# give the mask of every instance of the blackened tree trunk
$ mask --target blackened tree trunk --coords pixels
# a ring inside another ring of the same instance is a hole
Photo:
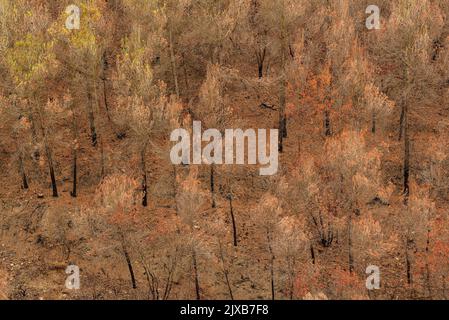
[[[223,252],[223,248],[222,244],[220,240],[218,240],[219,242],[219,247],[220,257],[222,265],[223,272],[228,290],[229,294],[231,300],[235,300],[234,299],[233,293],[229,278],[229,272],[225,264],[225,260]]]
[[[75,148],[73,151],[73,162],[72,167],[73,181],[72,190],[70,194],[73,197],[77,197],[77,152]]]
[[[426,283],[428,291],[428,295],[431,299],[432,295],[432,288],[430,272],[429,260],[430,242],[430,234],[431,232],[430,227],[427,231],[427,238],[425,251],[426,253],[426,260],[425,264],[426,274]]]
[[[406,267],[407,283],[410,287],[413,283],[413,280],[411,268],[411,262],[410,258],[409,251],[412,247],[413,243],[413,240],[408,237],[407,236],[406,242],[405,253],[406,263]]]
[[[234,246],[237,246],[238,244],[237,237],[238,239],[237,232],[235,217],[233,210],[232,201],[232,195],[228,195],[229,202],[230,206],[230,213],[232,225],[233,231],[233,242]]]
[[[52,187],[53,197],[58,197],[58,194],[56,180],[55,175],[53,162],[52,155],[51,151],[46,141],[44,142],[45,146],[45,150],[48,162],[50,175]]]
[[[58,197],[57,185],[56,182],[52,153],[48,143],[46,131],[44,121],[42,107],[38,107],[38,111],[40,120],[40,127],[43,139],[44,148],[48,163],[50,176],[51,180],[52,189],[53,197]]]
[[[373,135],[374,134],[376,133],[376,114],[377,113],[373,112],[372,117],[372,127],[371,131]]]
[[[88,85],[87,89],[88,109],[88,116],[90,127],[91,142],[94,147],[97,145],[97,135],[95,123],[94,111],[94,107],[93,105],[95,100],[92,96],[91,90],[90,89]],[[96,90],[95,88],[94,91]]]
[[[281,47],[280,51],[281,73],[279,99],[279,152],[283,153],[283,139],[287,137],[287,130],[286,107],[286,92],[287,86],[286,63],[286,57],[288,45],[287,33],[286,22],[286,18],[284,12],[284,8],[282,8],[281,25],[281,33],[280,37]]]
[[[148,194],[147,196],[148,191],[147,180],[146,161],[145,156],[146,158],[146,151],[147,147],[145,143],[141,151],[141,159],[142,179],[142,189],[143,193],[142,198],[142,206],[147,208],[148,204]]]
[[[353,247],[352,240],[352,215],[349,216],[348,227],[348,256],[349,270],[351,274],[354,272],[354,265],[353,250],[352,245]]]
[[[27,189],[29,188],[27,178],[25,171],[22,154],[19,154],[19,168],[22,179],[22,189]]]
[[[101,78],[103,86],[103,101],[106,112],[107,117],[109,122],[112,123],[109,107],[109,104],[107,96],[107,73],[109,65],[107,59],[106,51],[104,51],[102,57],[102,74]]]
[[[72,102],[69,102],[72,115],[72,128],[73,142],[72,151],[73,155],[72,164],[72,177],[73,181],[71,195],[73,197],[77,197],[77,161],[78,139],[78,131],[76,119],[75,109]]]
[[[279,152],[283,153],[283,141],[286,136],[287,136],[286,129],[286,117],[285,113],[286,95],[286,81],[283,76],[283,78],[280,84],[280,98],[279,119]]]
[[[178,210],[177,193],[178,195],[177,188],[177,170],[176,165],[173,165],[173,191],[174,197],[173,195],[175,208],[176,215],[178,215]]]
[[[195,290],[196,296],[196,300],[201,300],[200,292],[199,277],[198,270],[196,252],[194,248],[192,251],[192,259],[194,272]]]
[[[325,110],[324,115],[324,120],[325,132],[325,136],[327,137],[332,135],[331,126],[330,118],[330,114],[329,110]]]
[[[257,49],[256,51],[256,55],[258,67],[258,75],[259,79],[263,78],[263,72],[264,64],[266,56],[266,47],[262,48],[264,49]]]
[[[272,240],[270,235],[270,231],[267,230],[267,238],[268,246],[270,257],[270,275],[271,295],[271,299],[274,300],[275,300],[275,288],[274,271],[274,267],[275,257],[274,252],[272,246]]]
[[[125,241],[125,237],[123,233],[120,233],[121,237],[121,241],[123,253],[127,264],[130,275],[132,286],[133,290],[137,288],[137,285],[133,268],[131,259],[130,258],[128,251],[126,247]]]
[[[283,125],[283,131],[282,129],[283,134],[283,138],[287,138],[288,137],[287,134],[287,120],[288,120],[286,115],[284,110]]]
[[[312,262],[312,264],[315,264],[315,253],[312,243],[310,246],[310,250]]]
[[[215,195],[214,173],[214,165],[213,163],[210,167],[210,184],[212,203],[212,208],[216,208]]]
[[[404,203],[407,205],[410,192],[409,184],[410,172],[410,138],[409,133],[408,112],[408,108],[406,105],[404,108],[405,112],[404,121],[404,157],[403,176],[404,186],[403,184],[404,190],[403,189],[404,198]]]

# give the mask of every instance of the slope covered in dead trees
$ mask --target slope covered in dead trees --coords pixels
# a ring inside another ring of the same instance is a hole
[[[0,0],[0,299],[267,299],[447,299],[449,295],[449,248],[448,183],[449,7],[446,0],[376,0],[381,11],[379,31],[365,27],[367,1],[287,0],[80,0],[76,1]],[[174,165],[170,159],[170,133],[179,127],[191,131],[193,121],[201,121],[204,129],[278,129],[279,169],[274,176],[260,176],[257,165]],[[81,268],[81,289],[67,290],[65,268],[73,263]],[[377,266],[382,276],[380,290],[366,290],[367,267]],[[66,8],[73,3],[81,12],[79,29],[68,29]]]

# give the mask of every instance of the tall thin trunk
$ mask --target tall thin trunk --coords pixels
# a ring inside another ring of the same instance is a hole
[[[23,189],[27,189],[29,188],[27,178],[24,167],[23,159],[22,154],[19,154],[19,168],[22,179],[22,187]]]
[[[148,198],[147,194],[148,192],[147,181],[146,162],[145,158],[146,152],[146,145],[142,148],[141,153],[141,159],[142,179],[142,189],[143,193],[142,198],[142,205],[143,207],[147,207],[148,205]]]
[[[258,67],[258,75],[259,79],[263,78],[263,74],[264,64],[266,56],[266,47],[264,47],[263,50],[257,49],[256,51],[256,55]]]
[[[349,270],[351,274],[354,272],[354,260],[353,256],[352,239],[352,215],[349,216],[348,227],[348,254]]]
[[[235,218],[233,210],[232,201],[232,196],[229,196],[230,212],[232,225],[233,231],[233,242],[234,246],[236,246],[238,245],[237,236],[237,231]]]
[[[408,108],[406,105],[404,108],[405,112],[404,121],[404,165],[403,169],[404,189],[403,193],[404,195],[404,203],[407,204],[410,192],[409,182],[410,174],[410,142],[408,116]]]
[[[150,276],[150,272],[148,267],[146,263],[143,261],[141,262],[143,269],[144,267],[144,272],[145,278],[147,282],[148,286],[148,299],[157,300],[159,300],[158,292],[159,291],[154,289],[152,280]]]
[[[196,252],[194,248],[192,251],[192,258],[194,273],[195,286],[196,300],[201,300],[200,292],[199,277],[198,272],[197,261]]]
[[[107,80],[106,76],[109,65],[107,61],[106,52],[103,52],[102,59],[102,74],[101,81],[102,79],[103,97],[103,101],[106,112],[107,117],[109,122],[112,123],[109,107],[109,104],[107,94]]]
[[[121,234],[122,242],[122,248],[123,252],[129,271],[132,284],[132,288],[135,289],[137,288],[137,285],[133,268],[131,260],[127,249],[125,243],[125,239],[123,233]]]
[[[268,247],[270,255],[270,274],[271,294],[271,299],[274,300],[275,300],[275,290],[274,271],[274,265],[275,257],[271,242],[270,232],[267,229],[267,235]]]
[[[289,282],[289,299],[292,300],[293,300],[294,290],[295,281],[294,281],[296,273],[296,268],[294,267],[296,263],[295,264],[295,259],[294,257],[290,259],[294,260],[289,262],[291,263],[289,270],[290,270],[288,274]]]
[[[405,252],[406,263],[406,267],[407,283],[410,287],[413,283],[413,281],[411,269],[411,262],[409,254],[409,248],[412,242],[412,240],[408,237],[407,236]]]
[[[51,181],[52,187],[53,197],[58,197],[58,194],[56,181],[53,162],[51,151],[47,144],[46,140],[44,143],[45,145],[45,150],[48,161],[49,168]]]
[[[173,165],[173,184],[174,202],[176,215],[178,215],[178,211],[177,194],[177,169],[176,165]]]
[[[311,254],[312,264],[315,264],[315,253],[312,243],[310,246],[310,250]]]
[[[429,260],[430,241],[430,234],[431,230],[429,229],[428,228],[427,234],[426,249],[425,247],[426,257],[425,267],[426,271],[426,281],[428,292],[429,297],[431,298],[432,296],[432,291],[430,274],[430,270],[429,263],[428,258]]]
[[[325,136],[327,137],[332,135],[330,119],[330,114],[329,110],[325,110],[324,113],[324,120],[325,132]]]
[[[44,123],[42,107],[40,105],[38,110],[40,121],[41,129],[41,133],[43,138],[44,148],[48,162],[49,170],[51,181],[53,196],[54,197],[58,197],[58,194],[56,181],[53,162],[52,153],[48,143],[46,131]]]
[[[73,165],[72,163],[73,181],[72,190],[69,194],[73,197],[77,197],[77,151],[75,148],[73,151]]]
[[[376,133],[376,114],[377,113],[373,112],[372,117],[372,127],[371,131],[373,135],[374,134]]]
[[[229,274],[228,270],[225,265],[225,261],[223,251],[223,247],[221,242],[219,239],[219,245],[220,257],[222,265],[223,272],[228,290],[230,297],[231,300],[235,300],[234,299],[232,288],[229,279],[228,272]]]
[[[182,55],[183,63],[183,68],[184,76],[185,88],[186,92],[189,92],[190,89],[189,84],[187,70],[186,66],[186,62],[184,54]]]
[[[169,35],[169,44],[170,56],[172,72],[173,77],[175,86],[175,91],[176,95],[179,99],[180,93],[178,81],[178,76],[177,71],[176,60],[174,50],[174,45],[171,22],[168,23]]]
[[[214,165],[213,163],[210,167],[210,186],[211,192],[212,208],[216,208],[215,196],[214,185]]]
[[[91,139],[92,146],[96,147],[97,143],[97,134],[96,130],[94,113],[94,109],[93,105],[95,100],[92,96],[91,90],[90,89],[88,85],[87,89],[88,107],[88,115],[90,127]],[[96,90],[95,88],[94,91]]]
[[[286,100],[286,82],[285,75],[283,75],[281,80],[279,90],[280,88],[280,95],[279,102],[280,100],[279,117],[279,152],[283,152],[283,143],[284,137],[285,139],[287,135],[286,131],[286,116],[285,112]]]
[[[282,13],[281,18],[281,34],[280,38],[281,44],[280,54],[281,72],[281,77],[279,85],[279,142],[279,152],[283,152],[283,139],[287,137],[286,106],[286,90],[287,86],[286,71],[286,67],[287,41],[286,21],[285,14],[285,7],[284,2],[281,2],[281,9]]]
[[[72,102],[69,102],[72,115],[72,128],[73,142],[72,151],[73,155],[72,164],[72,176],[73,182],[71,194],[72,197],[77,197],[77,161],[78,139],[78,131],[75,112],[75,109]]]

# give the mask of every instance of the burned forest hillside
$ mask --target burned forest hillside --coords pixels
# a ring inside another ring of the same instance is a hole
[[[449,299],[449,2],[445,0],[147,0],[0,0],[0,299],[51,300],[67,299],[210,300],[218,299],[331,300],[362,299],[381,300]]]

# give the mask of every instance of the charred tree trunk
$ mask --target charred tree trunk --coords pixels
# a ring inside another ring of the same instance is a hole
[[[174,202],[176,215],[178,215],[178,211],[177,194],[178,194],[177,189],[177,170],[176,165],[173,165],[173,186]]]
[[[200,292],[199,277],[197,264],[197,260],[196,253],[195,249],[193,249],[192,254],[192,258],[194,273],[195,286],[196,300],[201,300]]]
[[[264,47],[263,50],[259,49],[256,50],[256,55],[258,67],[258,75],[259,79],[263,78],[263,74],[264,64],[266,56],[266,47]]]
[[[132,286],[133,289],[136,289],[137,287],[136,281],[132,264],[128,251],[126,247],[126,242],[124,234],[120,230],[121,241],[122,249],[128,268],[130,275]]]
[[[142,189],[143,193],[142,198],[142,205],[143,207],[147,207],[148,205],[148,197],[147,193],[148,193],[147,181],[146,162],[145,158],[146,152],[146,145],[142,148],[141,153],[141,159],[142,179]]]
[[[409,238],[407,236],[405,252],[406,263],[406,267],[407,283],[410,287],[413,283],[413,279],[411,269],[411,262],[409,254],[409,250],[412,245],[413,241]]]
[[[281,22],[281,35],[280,39],[281,43],[281,53],[280,51],[281,59],[281,78],[280,82],[279,105],[279,131],[279,152],[283,152],[283,139],[287,138],[287,129],[286,106],[287,77],[286,72],[286,64],[287,58],[286,58],[288,47],[287,29],[286,24],[285,10],[284,6],[282,9]],[[282,2],[282,6],[284,5]]]
[[[430,240],[430,235],[431,231],[429,228],[427,231],[427,238],[425,251],[426,253],[426,260],[425,264],[426,276],[426,283],[428,291],[429,298],[433,297],[432,296],[432,290],[430,273],[429,260]]]
[[[145,278],[147,282],[148,286],[148,299],[157,300],[159,300],[159,295],[158,288],[155,288],[154,283],[155,281],[153,280],[155,279],[150,276],[150,272],[148,267],[143,261],[142,264],[143,269],[144,267],[144,272]]]
[[[410,174],[410,140],[408,122],[408,108],[406,105],[404,108],[405,112],[404,121],[404,157],[403,176],[404,186],[403,184],[404,190],[403,189],[404,198],[404,203],[407,205],[410,192],[409,182]]]
[[[93,99],[91,91],[89,87],[89,85],[87,89],[88,109],[88,116],[90,127],[91,142],[94,147],[97,145],[97,135],[95,123],[94,110],[94,106],[93,106],[95,99]]]
[[[52,153],[48,143],[46,131],[44,123],[42,107],[38,107],[39,118],[40,118],[41,131],[43,139],[44,146],[45,152],[48,162],[49,170],[51,181],[53,197],[58,197],[58,194],[56,181],[53,162]]]
[[[212,208],[216,208],[215,196],[215,192],[214,174],[214,165],[213,163],[210,167],[210,186],[211,192]]]
[[[330,114],[329,110],[325,110],[324,115],[324,120],[325,132],[325,136],[328,137],[332,135],[331,126],[330,118]]]
[[[102,74],[101,81],[102,79],[103,97],[103,101],[106,112],[107,117],[109,122],[112,123],[109,107],[109,104],[107,94],[107,72],[109,65],[107,59],[106,52],[103,52],[102,59]]]
[[[283,76],[281,81],[280,84],[280,95],[279,122],[279,152],[283,153],[283,143],[284,137],[285,139],[287,135],[286,124],[286,116],[285,112],[286,98],[286,80],[284,76]]]
[[[231,220],[233,231],[233,242],[234,246],[236,246],[238,245],[237,236],[237,231],[235,217],[233,210],[232,201],[232,195],[228,195],[229,202],[230,206],[230,212]]]
[[[315,253],[312,243],[310,246],[310,250],[312,262],[312,264],[315,264]]]
[[[271,295],[271,299],[274,300],[275,300],[275,290],[274,271],[274,265],[275,257],[271,243],[271,238],[270,233],[267,229],[267,236],[268,246],[270,257],[270,279]]]
[[[78,140],[78,131],[76,119],[75,110],[72,102],[69,102],[72,115],[72,128],[73,142],[72,151],[73,155],[72,164],[72,176],[73,182],[71,194],[72,197],[77,197],[77,162]]]
[[[186,60],[184,54],[182,55],[183,65],[183,70],[184,76],[185,88],[186,92],[189,92],[190,90],[188,78],[188,76],[186,64]]]
[[[46,141],[44,142],[45,146],[45,150],[48,161],[50,175],[52,188],[53,197],[58,197],[58,194],[56,181],[53,162],[51,151]]]
[[[73,197],[77,197],[77,152],[75,148],[73,151],[73,165],[72,163],[73,181],[72,190],[69,194]]]
[[[20,174],[22,178],[22,189],[28,189],[29,187],[26,174],[25,172],[23,160],[22,154],[19,154],[19,166]]]
[[[348,254],[349,270],[351,274],[354,272],[354,265],[353,250],[352,245],[353,247],[352,240],[352,215],[349,216],[348,227]]]
[[[229,274],[228,270],[225,265],[225,261],[223,251],[223,247],[221,242],[219,239],[219,245],[220,257],[221,261],[226,284],[228,289],[229,295],[231,300],[235,300],[234,299],[232,288],[229,279],[228,272]]]

